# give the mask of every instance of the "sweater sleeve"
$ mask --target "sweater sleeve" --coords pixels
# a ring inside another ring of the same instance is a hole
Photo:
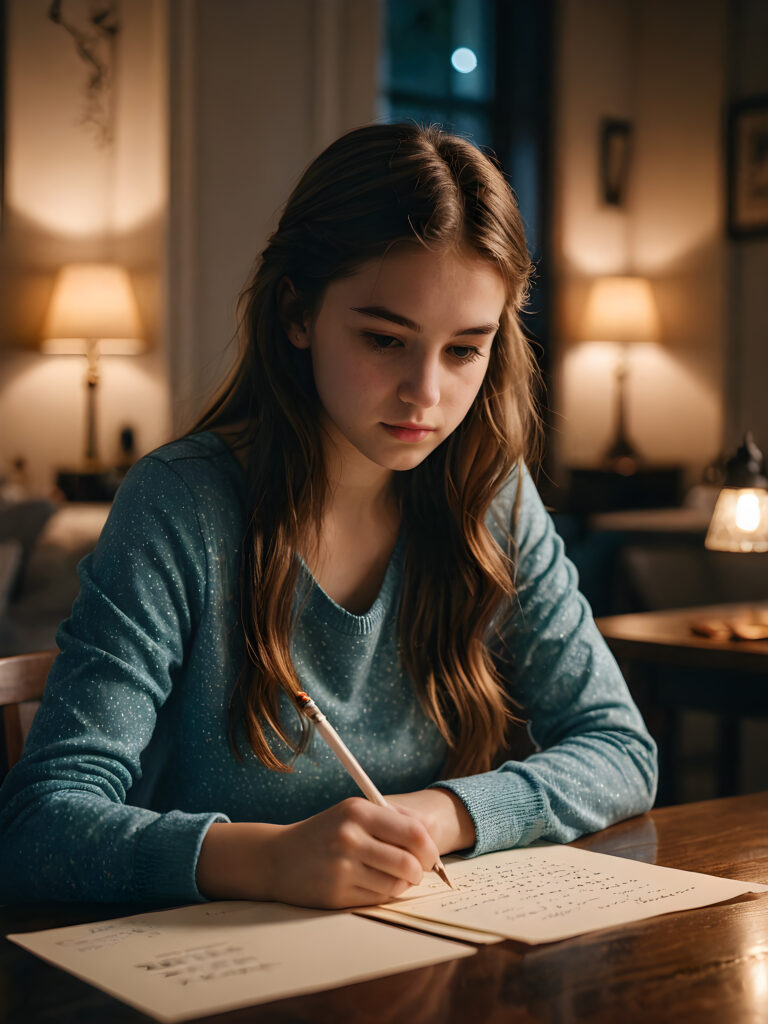
[[[596,627],[589,606],[577,588],[577,574],[527,472],[522,475],[522,496],[515,535],[517,546],[517,606],[499,631],[505,662],[512,662],[511,694],[522,707],[536,752],[523,761],[507,761],[494,771],[436,783],[455,792],[468,809],[476,828],[476,843],[469,856],[530,844],[537,840],[567,842],[649,809],[654,801],[657,782],[656,746],[646,729],[614,659]]]
[[[0,903],[23,900],[182,901],[202,899],[195,882],[195,865],[204,834],[212,822],[229,820],[220,814],[159,813],[125,803],[132,785],[142,776],[141,754],[151,738],[158,713],[181,674],[187,649],[206,598],[206,552],[194,500],[185,482],[169,464],[151,456],[139,461],[121,486],[97,547],[78,567],[81,589],[70,618],[61,625],[56,639],[60,648],[21,760],[9,773],[0,792]]]

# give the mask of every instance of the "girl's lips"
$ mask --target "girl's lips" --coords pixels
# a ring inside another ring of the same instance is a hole
[[[384,429],[392,436],[399,440],[412,443],[423,441],[433,432],[435,428],[427,427],[410,426],[382,423]]]

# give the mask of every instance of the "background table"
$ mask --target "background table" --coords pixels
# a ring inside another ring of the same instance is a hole
[[[309,1024],[464,1024],[469,1021],[497,1024],[588,1022],[598,1024],[695,1021],[699,1024],[745,1024],[765,1019],[768,1008],[768,894],[648,920],[536,948],[510,942],[483,948],[471,958],[334,990],[205,1018],[211,1024],[287,1024],[294,1021]],[[663,865],[768,883],[768,792],[755,795],[659,809],[576,842],[583,848]],[[150,1018],[40,960],[3,938],[0,942],[0,1019],[8,1024],[136,1024]],[[2,934],[68,924],[139,912],[137,906],[62,906],[0,908]]]
[[[690,623],[700,620],[734,618],[748,615],[750,610],[768,611],[768,603],[746,605],[728,604],[604,617],[597,620],[598,626],[620,664],[651,732],[659,744],[660,768],[659,805],[677,802],[679,788],[679,712],[686,708],[714,712],[718,720],[717,795],[736,795],[739,790],[741,755],[740,728],[742,716],[768,716],[768,640],[752,641],[712,639],[694,635]]]

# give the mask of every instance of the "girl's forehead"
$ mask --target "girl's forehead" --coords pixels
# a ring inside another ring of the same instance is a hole
[[[354,306],[394,308],[405,316],[427,309],[433,312],[442,310],[469,315],[474,311],[498,317],[506,301],[506,287],[501,274],[494,264],[473,252],[452,250],[445,252],[432,252],[420,247],[411,246],[392,250],[383,256],[363,263],[352,275],[332,282],[325,297],[335,306],[348,303]]]

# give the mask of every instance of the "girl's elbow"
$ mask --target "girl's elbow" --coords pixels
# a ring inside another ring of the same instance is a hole
[[[658,760],[658,750],[655,742],[647,733],[643,741],[642,755],[637,763],[641,783],[640,792],[641,814],[653,808],[657,793],[659,779]]]

